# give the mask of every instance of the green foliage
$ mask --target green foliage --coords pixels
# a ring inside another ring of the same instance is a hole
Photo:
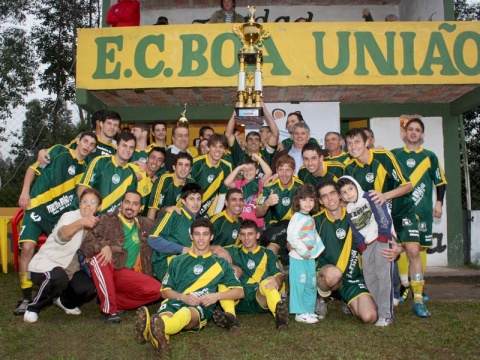
[[[8,21],[13,22],[24,22],[26,18],[26,14],[30,7],[32,2],[31,0],[2,0],[0,3],[0,22]]]

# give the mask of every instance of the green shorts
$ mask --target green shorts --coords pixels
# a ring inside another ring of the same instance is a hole
[[[37,243],[39,236],[42,234],[49,236],[52,232],[55,225],[58,220],[56,216],[53,222],[49,219],[42,218],[40,215],[36,214],[34,210],[27,210],[24,215],[21,230],[20,228],[19,245],[23,242],[32,242]]]
[[[197,331],[201,329],[206,326],[207,322],[211,319],[212,315],[215,305],[209,306],[208,308],[198,305],[189,305],[182,301],[177,299],[166,299],[161,305],[158,311],[159,314],[166,313],[170,313],[174,314],[182,308],[186,307],[189,308],[193,308],[198,311],[200,325],[196,328],[190,329],[187,331]]]
[[[258,302],[256,297],[259,284],[249,284],[243,285],[244,291],[244,298],[237,303],[235,307],[237,313],[242,314],[268,313],[269,311],[268,307],[264,309]]]
[[[397,236],[397,242],[400,244],[410,243],[414,243],[419,244],[420,240],[418,224],[418,220],[416,216],[411,216],[409,217],[403,217],[393,218],[393,222],[394,226]]]
[[[363,294],[370,294],[365,283],[363,278],[353,279],[346,279],[344,276],[342,279],[342,285],[338,292],[342,299],[348,304],[359,296]]]
[[[426,218],[419,216],[418,225],[420,240],[419,242],[421,247],[426,248],[430,248],[432,247],[433,237],[433,218]]]

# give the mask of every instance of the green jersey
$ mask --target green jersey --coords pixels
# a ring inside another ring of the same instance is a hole
[[[314,174],[309,172],[304,166],[301,167],[297,175],[299,179],[305,183],[309,183],[316,187],[320,183],[325,181],[332,180],[336,182],[340,177],[344,175],[345,164],[337,161],[324,161],[323,164],[324,170],[323,174],[318,176]]]
[[[133,162],[140,161],[144,163],[148,162],[147,161],[147,158],[152,148],[148,147],[147,148],[146,150],[142,150],[136,149],[135,150],[130,160],[128,161]]]
[[[422,147],[416,151],[410,151],[405,147],[391,150],[395,157],[400,164],[412,183],[413,187],[411,195],[416,207],[416,212],[422,219],[427,218],[432,218],[433,210],[433,204],[432,200],[434,187],[447,184],[444,172],[440,164],[436,155],[431,151],[427,150]]]
[[[325,210],[313,216],[316,228],[325,246],[325,250],[320,255],[317,260],[317,269],[329,264],[339,267],[343,272],[343,277],[350,280],[353,279],[363,278],[363,274],[360,268],[358,256],[359,252],[354,243],[353,238],[353,234],[349,224],[347,213],[344,207],[341,218],[337,220],[331,218]]]
[[[184,185],[178,184],[174,181],[174,174],[170,173],[166,173],[156,180],[151,191],[151,195],[149,199],[148,208],[153,208],[159,210],[163,207],[174,206],[181,207],[182,205],[180,197],[181,190]],[[192,183],[196,182],[190,177],[186,177],[185,184]]]
[[[64,213],[69,210],[73,200],[76,186],[79,182],[85,170],[85,162],[77,159],[73,151],[61,145],[55,145],[47,151],[51,160],[49,164],[43,167],[37,162],[30,166],[38,176],[30,192],[31,201],[28,210],[35,210],[35,215],[39,215],[55,223],[60,217]]]
[[[250,252],[242,246],[243,247],[232,247],[226,248],[232,258],[232,263],[242,269],[242,275],[240,279],[241,285],[252,284],[260,284],[260,282],[271,276],[275,276],[281,273],[278,266],[278,260],[276,256],[272,251],[261,246],[259,246],[252,252]]]
[[[171,261],[167,274],[162,283],[162,290],[170,289],[183,294],[193,294],[199,297],[208,294],[218,292],[218,286],[223,285],[229,288],[240,288],[241,284],[235,275],[233,268],[229,265],[227,261],[214,255],[210,252],[202,256],[197,255],[192,252],[180,255]],[[216,304],[213,304],[207,308],[215,308]]]
[[[238,245],[239,241],[238,234],[239,236],[239,231],[242,220],[243,219],[239,217],[236,221],[228,216],[225,210],[213,216],[211,219],[214,229],[214,237],[211,245],[219,245],[223,247],[233,245]]]
[[[137,190],[137,179],[135,173],[131,167],[127,164],[123,167],[117,164],[114,154],[113,156],[100,156],[95,158],[89,165],[79,184],[97,189],[100,193],[103,199],[101,209],[99,212],[100,215],[105,213],[114,211],[118,204],[120,204],[122,198],[125,193],[130,190]]]
[[[296,189],[304,183],[296,177],[293,176],[291,185],[287,188],[284,189],[279,179],[267,186],[264,186],[262,194],[258,200],[257,205],[262,205],[266,200],[272,191],[279,196],[279,201],[277,205],[270,207],[265,215],[265,224],[267,228],[272,227],[276,223],[283,220],[289,220],[293,216],[294,212],[291,208],[291,202],[294,196]]]
[[[108,144],[103,142],[99,139],[97,139],[97,145],[94,151],[91,153],[89,155],[86,159],[87,164],[89,164],[95,157],[109,155],[115,155],[116,151],[116,147],[112,143]],[[72,150],[77,148],[77,142],[78,136],[77,138],[73,140],[67,145],[66,146]]]
[[[349,154],[346,152],[342,152],[342,153],[336,156],[328,156],[324,159],[330,161],[335,161],[340,162],[346,164],[350,158],[349,159]]]
[[[123,247],[127,252],[127,258],[125,262],[124,267],[131,269],[133,268],[137,260],[138,256],[140,252],[140,241],[138,233],[138,227],[136,221],[130,224],[126,222],[122,216],[120,216],[120,220],[121,220],[125,237],[125,242]]]
[[[249,157],[249,155],[246,151],[242,149],[237,140],[235,138],[233,146],[230,149],[232,154],[233,162],[232,164],[234,168],[240,165],[245,158]],[[274,155],[276,149],[270,146],[260,149],[258,155],[264,159],[266,163],[270,165],[273,159]],[[263,175],[262,169],[260,167],[260,171],[257,177],[262,177]]]
[[[345,174],[353,177],[360,185],[364,191],[375,190],[384,193],[397,188],[402,185],[410,183],[409,178],[404,175],[404,171],[390,151],[379,149],[370,149],[370,158],[366,164],[362,164],[356,159],[352,159],[345,168]],[[392,218],[411,218],[414,213],[414,205],[410,193],[399,197],[392,199]]]
[[[181,208],[181,215],[174,211],[162,215],[159,219],[159,221],[153,230],[151,235],[156,237],[160,236],[173,243],[186,247],[191,247],[190,231],[190,227],[194,220],[194,218],[183,208]],[[166,274],[169,262],[179,254],[167,253],[161,253],[157,251],[154,251],[152,257],[152,266],[157,278],[161,280]]]
[[[203,192],[202,199],[202,205],[198,216],[213,216],[218,198],[219,194],[225,194],[228,190],[224,183],[225,178],[231,173],[231,164],[222,159],[219,162],[215,167],[209,163],[207,154],[202,156],[196,157],[193,161],[191,173],[191,177],[199,184]]]

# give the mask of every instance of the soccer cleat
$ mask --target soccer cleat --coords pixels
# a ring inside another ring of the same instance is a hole
[[[280,331],[284,330],[288,328],[289,312],[288,306],[287,306],[286,302],[282,301],[281,301],[277,303],[275,312],[276,330]]]
[[[401,284],[400,290],[400,294],[399,301],[401,302],[405,302],[407,300],[411,290],[411,286],[405,287],[402,285]]]
[[[54,301],[54,305],[60,308],[65,311],[66,314],[71,315],[81,315],[81,313],[82,313],[80,308],[76,307],[72,309],[69,309],[64,306],[61,302],[60,297],[59,297]]]
[[[316,316],[317,314],[318,319],[322,320],[325,319],[326,316],[328,312],[328,302],[324,299],[320,297],[321,298],[317,298],[316,302],[315,311]]]
[[[389,326],[393,323],[393,319],[389,318],[379,318],[375,324],[375,326],[381,327],[385,327]]]
[[[219,310],[215,310],[212,315],[213,320],[218,327],[224,328],[228,330],[233,330],[241,328],[240,324],[237,319],[233,314],[226,312],[221,311]]]
[[[420,302],[418,302],[413,305],[413,312],[418,316],[422,318],[425,318],[430,317],[431,314],[429,312],[426,308],[424,304]]]
[[[13,312],[14,315],[24,315],[27,309],[30,300],[24,299],[20,301],[19,301],[16,308]]]
[[[305,313],[303,314],[296,314],[295,317],[295,321],[302,323],[313,324],[318,322],[318,319],[310,314]]]
[[[101,317],[106,323],[113,324],[117,324],[122,322],[122,320],[120,316],[116,313],[112,314],[109,314],[101,313]]]
[[[135,320],[135,340],[140,344],[144,344],[150,340],[150,331],[151,333],[150,324],[150,317],[148,309],[144,306],[137,309]]]
[[[341,304],[341,310],[344,314],[349,315],[351,314],[351,311],[347,303],[345,303],[342,299]]]
[[[34,312],[26,310],[23,318],[24,322],[29,323],[35,323],[38,319],[38,314]]]
[[[163,320],[159,314],[153,314],[150,319],[150,334],[151,332],[150,340],[153,346],[159,351],[165,351],[169,350],[169,342],[165,334],[165,325]]]

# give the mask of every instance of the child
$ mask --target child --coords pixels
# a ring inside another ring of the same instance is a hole
[[[255,209],[258,197],[262,192],[263,187],[268,178],[272,176],[272,171],[266,162],[261,157],[254,153],[252,157],[248,157],[225,178],[224,183],[228,188],[236,188],[241,189],[245,199],[241,216],[243,220],[249,219],[255,221],[260,228],[264,227],[264,218],[257,218],[255,214]],[[264,176],[259,179],[256,178],[259,172],[257,164],[258,162],[262,169]],[[235,180],[240,174],[244,179]]]
[[[393,263],[382,256],[382,248],[389,248],[393,229],[393,222],[386,202],[381,206],[374,203],[370,198],[369,193],[365,193],[355,179],[349,176],[342,176],[338,181],[341,197],[347,204],[347,212],[357,248],[362,254],[362,263],[365,282],[378,308],[378,319],[375,326],[389,326],[393,320],[393,289],[392,285]]]
[[[314,314],[317,290],[316,283],[316,275],[315,258],[319,256],[324,249],[324,245],[315,227],[315,223],[311,215],[319,211],[319,201],[316,195],[314,186],[310,184],[304,184],[296,190],[293,200],[292,208],[295,212],[290,221],[287,230],[287,240],[291,247],[289,254],[290,265],[289,270],[290,294],[290,313],[296,314],[295,319],[298,322],[310,324],[318,322],[318,317]]]

